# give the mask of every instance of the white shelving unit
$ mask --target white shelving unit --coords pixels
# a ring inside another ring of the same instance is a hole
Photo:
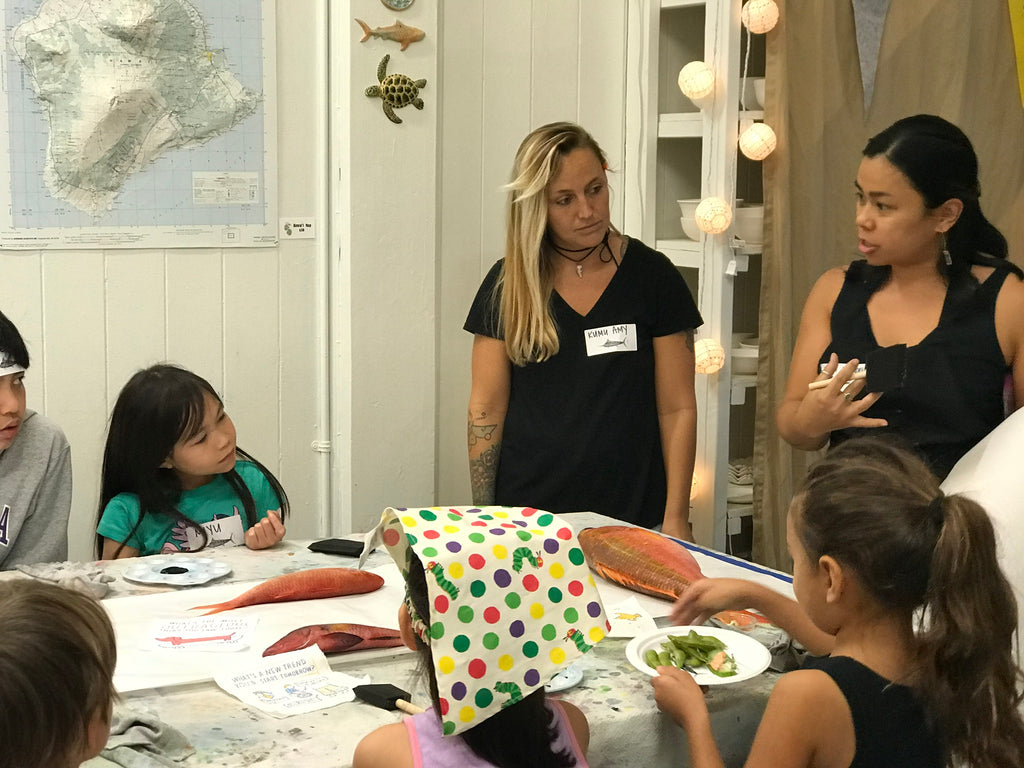
[[[732,375],[730,355],[734,310],[734,282],[760,247],[734,246],[733,234],[703,235],[698,242],[684,238],[680,229],[678,200],[716,195],[732,203],[736,198],[739,118],[762,119],[761,111],[740,112],[741,0],[639,0],[639,19],[632,16],[627,49],[627,110],[625,164],[631,170],[625,193],[625,226],[671,258],[689,280],[704,321],[697,338],[715,338],[726,348],[726,365],[718,374],[697,377],[698,436],[691,519],[697,541],[725,551],[735,508],[727,509],[728,471],[731,408],[747,402],[748,390],[756,385],[756,375]],[[715,92],[701,110],[678,90],[677,75],[684,63],[703,59],[716,74]]]

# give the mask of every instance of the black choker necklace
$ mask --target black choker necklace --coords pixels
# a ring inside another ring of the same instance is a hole
[[[583,277],[583,262],[596,251],[603,248],[607,253],[607,258],[603,252],[599,256],[602,262],[606,263],[614,259],[609,246],[609,242],[610,230],[604,236],[601,242],[592,247],[577,249],[569,249],[563,248],[554,243],[550,236],[546,238],[553,249],[564,258],[576,264],[576,272],[579,279]],[[583,256],[575,257],[569,254],[583,253],[585,252]]]

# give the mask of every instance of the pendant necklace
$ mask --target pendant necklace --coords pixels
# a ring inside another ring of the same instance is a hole
[[[592,254],[602,248],[608,250],[609,258],[604,258],[603,252],[600,257],[603,262],[609,261],[613,258],[608,244],[610,231],[605,234],[601,242],[592,247],[577,249],[566,249],[555,244],[549,237],[548,240],[553,249],[557,252],[564,258],[576,264],[575,269],[579,279],[583,279],[583,262]],[[575,254],[585,252],[582,257],[575,257],[569,254]]]

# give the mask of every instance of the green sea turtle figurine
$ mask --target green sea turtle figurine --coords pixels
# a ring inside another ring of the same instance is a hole
[[[369,97],[381,97],[383,110],[389,120],[400,125],[403,121],[395,114],[394,110],[411,104],[418,109],[422,110],[424,105],[423,100],[418,97],[419,89],[426,87],[426,79],[413,80],[404,74],[387,74],[387,67],[390,57],[389,53],[383,57],[378,66],[377,74],[379,85],[372,85],[366,88],[365,95]]]

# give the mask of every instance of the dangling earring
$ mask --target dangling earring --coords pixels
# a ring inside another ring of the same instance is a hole
[[[944,262],[947,267],[952,265],[952,260],[951,255],[948,249],[947,242],[947,237],[945,233],[943,233],[942,238],[943,238],[942,245],[942,251],[941,251]]]

